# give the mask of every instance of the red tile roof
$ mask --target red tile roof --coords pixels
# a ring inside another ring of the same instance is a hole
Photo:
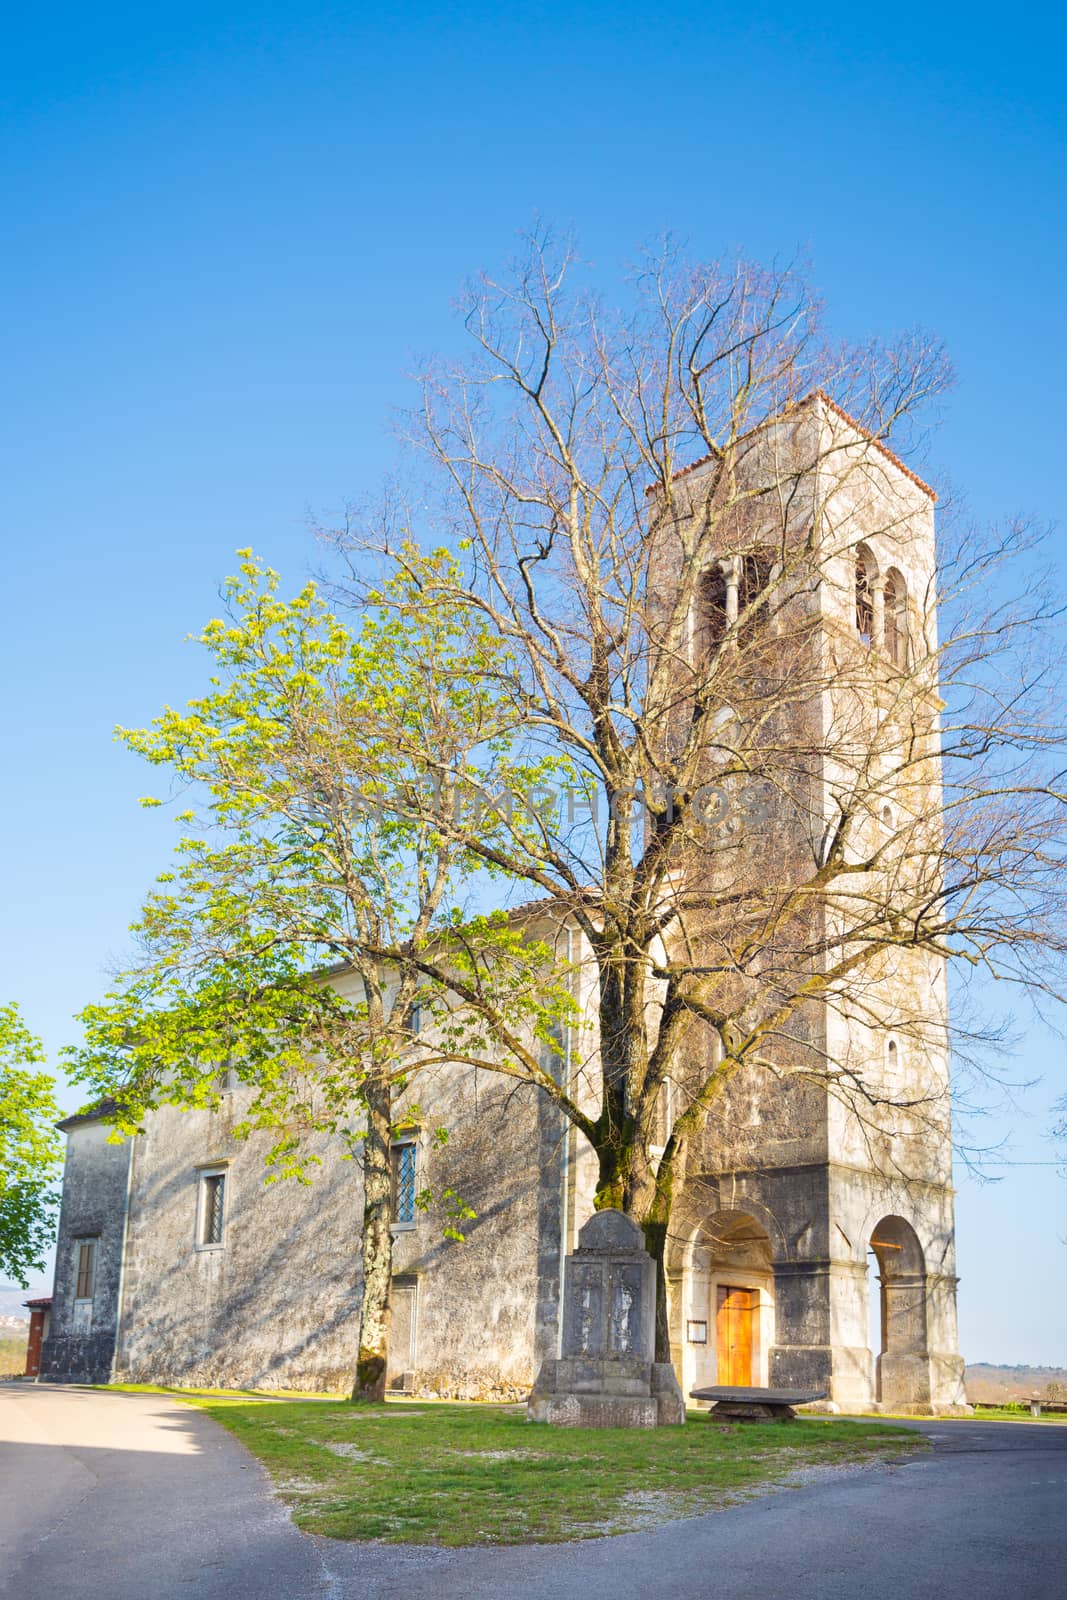
[[[797,409],[813,400],[821,400],[825,406],[843,420],[857,433],[876,447],[880,453],[934,501],[938,499],[937,492],[914,472],[880,439],[864,427],[822,389],[818,388],[785,410]],[[671,481],[677,481],[719,458],[719,452],[712,451],[672,473]],[[656,486],[652,485],[646,490],[647,494],[654,493]]]
[[[820,399],[825,405],[865,439],[871,443],[893,464],[936,503],[938,493],[906,465],[885,443],[867,430],[821,388],[814,391],[810,397]]]

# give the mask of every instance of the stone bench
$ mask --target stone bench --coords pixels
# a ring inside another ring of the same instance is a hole
[[[690,1391],[692,1399],[713,1402],[708,1420],[719,1420],[745,1422],[788,1421],[795,1420],[794,1406],[825,1399],[828,1391],[778,1389],[751,1387],[720,1386],[697,1388]]]
[[[1039,1417],[1045,1414],[1062,1414],[1067,1413],[1067,1401],[1054,1401],[1044,1400],[1033,1396],[1028,1403],[1031,1416]]]

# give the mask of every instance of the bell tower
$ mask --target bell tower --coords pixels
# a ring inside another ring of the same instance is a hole
[[[731,459],[709,459],[680,479],[674,525],[713,528],[695,590],[689,668],[694,689],[722,700],[722,731],[707,758],[707,783],[719,796],[704,838],[695,826],[684,870],[693,906],[684,935],[705,951],[712,1002],[752,1044],[738,1069],[726,1064],[673,1214],[667,1261],[673,1352],[683,1388],[737,1381],[742,1366],[756,1385],[823,1388],[839,1408],[943,1410],[966,1403],[957,1346],[946,976],[943,958],[908,936],[908,923],[937,873],[941,828],[933,491],[820,391],[738,440]]]

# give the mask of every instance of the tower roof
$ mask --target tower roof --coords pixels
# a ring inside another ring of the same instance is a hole
[[[821,388],[816,388],[800,400],[785,408],[782,415],[816,401],[821,401],[824,406],[842,420],[862,438],[870,443],[893,465],[908,478],[933,501],[938,500],[937,492],[905,464],[887,444],[869,431],[854,417],[835,401]],[[676,481],[689,475],[719,458],[717,452],[712,451],[672,473],[671,482]],[[654,484],[645,492],[654,493]]]

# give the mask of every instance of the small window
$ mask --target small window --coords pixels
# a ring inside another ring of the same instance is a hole
[[[422,1023],[422,1005],[417,999],[411,1005],[408,1016],[408,1027],[411,1035],[416,1038],[421,1031]]]
[[[97,1242],[95,1238],[75,1240],[75,1291],[72,1309],[71,1326],[74,1334],[87,1335],[92,1331],[93,1298],[94,1294]]]
[[[415,1223],[416,1201],[415,1187],[416,1169],[416,1143],[412,1140],[394,1143],[391,1150],[392,1176],[393,1225],[401,1227],[413,1227]]]
[[[200,1181],[198,1235],[198,1245],[202,1248],[220,1247],[223,1243],[225,1220],[225,1198],[226,1176],[224,1172],[208,1172],[202,1174]]]
[[[93,1239],[77,1240],[77,1254],[75,1300],[89,1300],[93,1298],[95,1283],[95,1266],[97,1241]]]
[[[900,1053],[896,1040],[890,1039],[887,1045],[887,1063],[889,1074],[892,1075],[896,1073],[899,1067]]]
[[[236,1069],[227,1062],[218,1073],[216,1083],[219,1094],[232,1093],[238,1084],[238,1075]]]

